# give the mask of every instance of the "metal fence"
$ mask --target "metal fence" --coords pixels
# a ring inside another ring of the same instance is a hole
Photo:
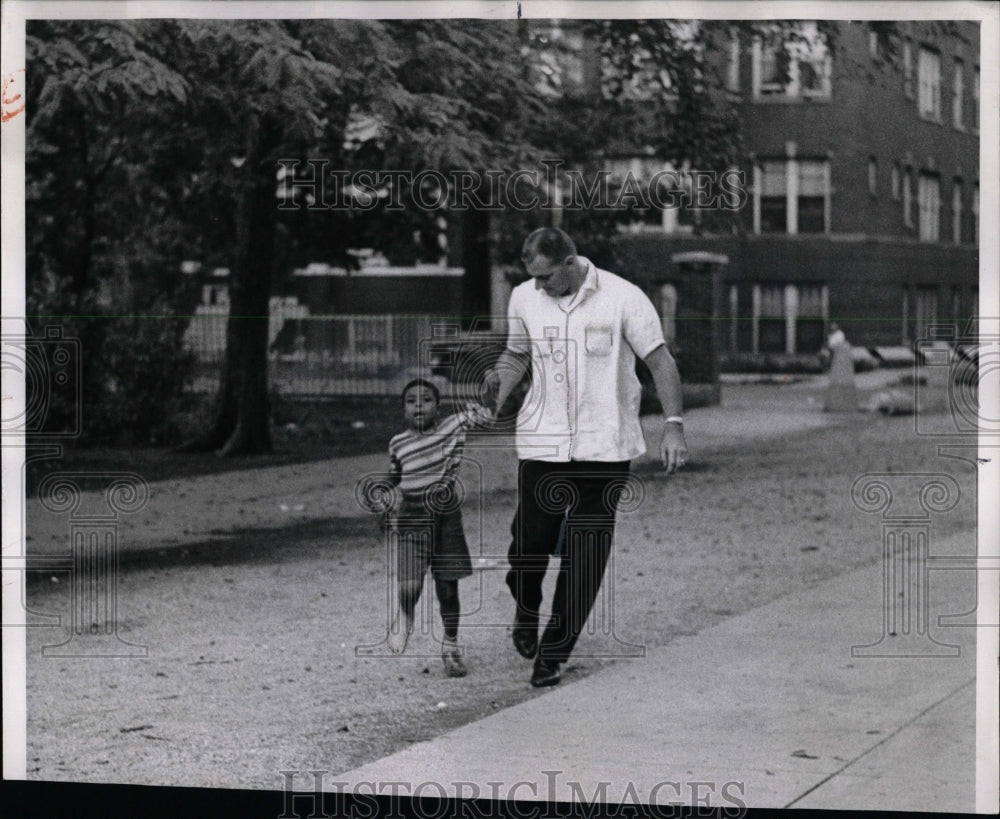
[[[470,341],[461,331],[457,321],[424,316],[381,315],[283,316],[271,315],[269,330],[269,379],[271,390],[279,394],[296,397],[383,396],[397,394],[404,381],[415,375],[437,375],[452,383],[475,376],[463,371],[463,358],[452,349]],[[185,337],[185,344],[196,356],[197,364],[189,389],[197,393],[213,392],[218,388],[224,359],[227,315],[220,313],[192,316]],[[475,341],[477,351],[489,354],[491,339]],[[482,363],[482,354],[476,356],[477,365]]]

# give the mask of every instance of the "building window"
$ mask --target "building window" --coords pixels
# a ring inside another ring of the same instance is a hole
[[[898,162],[893,165],[891,172],[891,194],[894,201],[899,201],[900,197],[900,168]]]
[[[904,89],[904,95],[908,98],[912,99],[914,95],[912,45],[909,40],[905,40],[903,44],[902,58]]]
[[[868,43],[869,53],[872,58],[877,58],[879,49],[878,34],[876,30],[869,28],[868,35]]]
[[[831,80],[832,64],[829,51],[819,35],[815,23],[806,22],[802,26],[799,37],[792,41],[782,41],[776,33],[773,37],[756,38],[753,43],[752,64],[752,90],[755,99],[779,98],[829,98],[831,94]]]
[[[754,313],[755,335],[755,352],[768,353],[781,353],[786,352],[785,303],[785,287],[781,285],[755,285],[754,301],[758,308]]]
[[[964,79],[964,62],[960,59],[956,57],[954,66],[953,85],[953,107],[952,111],[953,119],[953,126],[959,130],[964,130],[963,111]]]
[[[631,233],[648,232],[691,233],[701,218],[701,211],[696,208],[694,182],[690,173],[683,169],[678,170],[671,165],[649,156],[634,156],[629,158],[611,159],[605,169],[610,172],[609,191],[612,201],[618,203],[612,212],[618,231]],[[645,193],[655,178],[657,182],[655,193]]]
[[[919,52],[918,69],[919,94],[918,105],[920,116],[926,119],[940,122],[941,118],[940,67],[940,58],[938,54],[925,48],[921,48]]]
[[[828,163],[821,161],[799,161],[799,170],[796,225],[798,233],[826,233],[826,225],[828,182]]]
[[[755,233],[826,233],[829,229],[829,207],[830,189],[829,164],[826,160],[807,160],[788,159],[762,161],[755,169],[754,201]]]
[[[916,289],[916,299],[914,315],[914,340],[922,340],[930,337],[930,327],[937,323],[938,311],[938,301],[937,286],[923,286]]]
[[[827,291],[825,286],[801,285],[797,288],[797,298],[793,346],[795,353],[817,353],[825,346]]]
[[[787,161],[766,161],[761,164],[760,170],[759,199],[759,233],[783,233],[788,230],[787,221],[788,208],[786,162]]]
[[[929,174],[921,173],[918,180],[919,237],[923,241],[933,242],[939,240],[940,186],[938,178]]]
[[[957,178],[954,180],[952,200],[952,236],[954,244],[961,244],[962,240],[962,180]]]
[[[868,163],[868,185],[870,196],[877,196],[877,161],[874,157],[870,157]]]
[[[787,93],[778,58],[781,46],[780,42],[761,41],[754,44],[753,62],[755,70],[754,97],[779,96]]]
[[[912,211],[911,172],[909,167],[904,169],[902,181],[902,195],[903,215],[904,225],[909,228],[913,228]]]
[[[754,284],[752,293],[753,311],[752,353],[779,353],[792,354],[817,353],[824,345],[827,316],[828,290],[827,285],[807,284]],[[735,295],[731,292],[730,309],[735,312],[736,300]]]

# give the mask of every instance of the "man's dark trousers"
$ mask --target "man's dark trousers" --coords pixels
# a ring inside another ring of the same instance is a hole
[[[613,462],[582,461],[554,462],[523,460],[519,462],[519,504],[511,527],[512,541],[508,556],[511,567],[506,579],[517,604],[519,624],[537,627],[542,596],[542,584],[550,555],[555,554],[560,542],[560,528],[566,520],[565,536],[560,548],[561,563],[552,604],[551,615],[539,643],[539,654],[542,658],[561,663],[568,659],[596,599],[611,549],[618,501],[629,475],[629,461]]]

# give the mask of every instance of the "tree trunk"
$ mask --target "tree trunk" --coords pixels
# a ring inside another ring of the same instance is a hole
[[[242,177],[236,207],[236,250],[230,288],[230,314],[227,322],[225,359],[220,390],[216,400],[209,429],[202,435],[180,446],[177,451],[218,451],[223,456],[264,453],[272,450],[269,422],[267,358],[270,290],[276,213],[274,172],[268,161],[272,149],[278,142],[276,128],[253,120],[248,127],[246,160],[241,169]]]
[[[490,236],[490,215],[487,211],[469,209],[462,214],[462,263],[466,272],[462,279],[463,297],[462,311],[464,316],[477,318],[491,316],[491,259]],[[465,318],[464,323],[469,325],[469,319]]]

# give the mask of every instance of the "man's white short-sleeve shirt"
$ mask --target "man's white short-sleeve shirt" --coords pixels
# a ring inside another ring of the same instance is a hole
[[[610,272],[596,268],[588,259],[578,257],[587,267],[584,283],[574,295],[556,299],[537,289],[533,278],[513,289],[508,308],[509,328],[508,349],[531,356],[532,372],[531,386],[518,416],[516,440],[518,458],[558,462],[573,460],[616,461],[631,460],[646,451],[639,420],[640,384],[635,372],[635,357],[644,358],[665,342],[660,319],[649,299],[637,286]]]

